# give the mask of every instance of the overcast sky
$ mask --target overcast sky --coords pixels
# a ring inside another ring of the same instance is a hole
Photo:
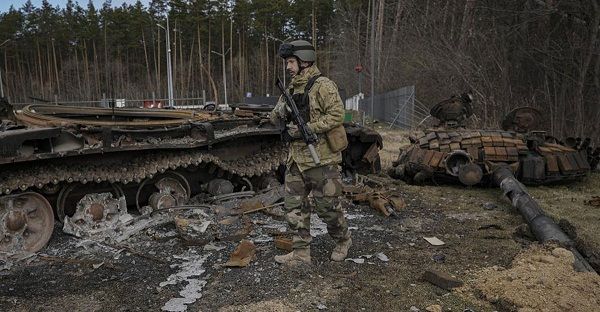
[[[16,9],[21,8],[28,0],[0,0],[0,12],[7,12],[11,5]],[[111,0],[113,6],[119,6],[124,3],[134,4],[137,0]],[[64,8],[67,0],[48,0],[49,3],[56,7],[57,5],[61,8]],[[96,8],[100,8],[105,1],[106,0],[92,0]],[[31,1],[35,7],[41,7],[42,0],[31,0]],[[87,7],[88,0],[73,1],[78,2],[83,8]],[[146,7],[151,0],[140,0]]]

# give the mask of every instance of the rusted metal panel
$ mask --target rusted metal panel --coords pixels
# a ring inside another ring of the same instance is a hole
[[[474,159],[479,161],[480,160],[479,149],[476,147],[471,146],[467,148],[467,151]]]
[[[427,150],[422,160],[422,164],[427,165],[429,165],[434,154],[434,151],[432,150]]]
[[[546,159],[546,166],[548,171],[554,173],[558,173],[560,169],[559,170],[558,160],[556,156],[551,154],[547,154],[543,157]]]
[[[363,157],[363,160],[367,161],[369,163],[373,163],[378,156],[379,148],[376,143],[373,143],[365,153]]]
[[[431,160],[430,165],[433,167],[441,167],[441,163],[446,153],[434,151],[434,154]]]
[[[561,172],[565,173],[569,173],[573,171],[574,169],[571,164],[566,155],[557,155],[558,161],[558,165]]]

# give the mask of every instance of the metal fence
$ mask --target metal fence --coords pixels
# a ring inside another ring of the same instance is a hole
[[[389,123],[389,127],[397,127],[409,129],[415,127],[424,119],[429,115],[428,109],[415,99],[415,86],[409,86],[381,94],[378,94],[373,97],[373,103],[371,108],[371,97],[365,98],[359,101],[359,110],[377,120]]]
[[[95,107],[108,108],[114,107],[117,108],[140,108],[144,107],[149,108],[158,108],[165,107],[169,104],[169,99],[159,99],[155,98],[143,99],[114,99],[105,98],[97,100],[67,101],[56,99],[52,101],[32,99],[32,102],[21,102],[11,103],[17,110],[31,104],[65,105],[70,106]],[[189,109],[202,108],[207,104],[214,104],[214,102],[207,102],[205,98],[178,98],[173,100],[176,107]]]

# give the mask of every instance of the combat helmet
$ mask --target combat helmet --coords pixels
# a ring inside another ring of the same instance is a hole
[[[296,40],[291,42],[281,44],[279,48],[279,56],[285,59],[286,58],[294,56],[300,60],[306,62],[316,62],[316,53],[314,48],[311,43],[305,40]]]

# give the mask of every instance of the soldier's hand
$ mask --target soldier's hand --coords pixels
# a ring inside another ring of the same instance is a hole
[[[287,130],[289,135],[292,139],[297,139],[301,138],[301,136],[300,132],[298,128],[295,124],[291,124],[293,125],[289,125]]]

